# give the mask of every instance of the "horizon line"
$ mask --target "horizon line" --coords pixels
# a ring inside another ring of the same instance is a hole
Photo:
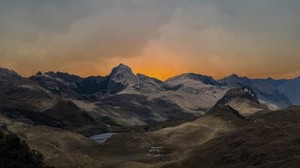
[[[149,76],[149,75],[138,72],[137,73],[133,71],[131,67],[125,64],[121,63],[116,66],[112,68],[111,69],[115,68],[121,65],[124,65],[130,68],[131,69],[133,74],[136,75],[140,74],[153,78],[157,79],[161,81],[167,81],[167,80],[181,75],[188,74],[192,74],[210,77],[217,81],[217,80],[221,80],[227,77],[234,75],[238,76],[240,78],[246,78],[255,80],[260,79],[265,80],[269,79],[278,80],[290,80],[295,79],[300,77],[300,74],[295,76],[296,77],[288,78],[275,78],[271,76],[267,77],[255,77],[241,76],[236,73],[232,73],[227,75],[220,78],[216,78],[212,76],[194,72],[186,72],[180,73],[174,76],[170,76],[165,79],[161,79],[157,77],[153,76]],[[90,75],[84,76],[72,73],[66,72],[67,71],[62,71],[56,70],[58,71],[52,70],[44,71],[44,72],[40,70],[38,71],[34,74],[34,73],[30,75],[23,75],[15,70],[15,69],[4,67],[0,67],[0,69],[4,69],[12,71],[24,78],[28,78],[35,75],[40,72],[43,74],[50,73],[50,72],[57,73],[65,73],[71,75],[77,76],[81,78],[96,77],[96,76],[100,77],[104,77],[109,76],[109,73],[105,75]]]

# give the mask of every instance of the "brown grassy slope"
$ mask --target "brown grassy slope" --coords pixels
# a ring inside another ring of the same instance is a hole
[[[178,126],[166,128],[157,131],[144,133],[135,133],[121,134],[116,136],[103,145],[111,156],[119,157],[121,159],[117,162],[110,162],[108,167],[133,167],[137,165],[141,167],[158,166],[170,161],[180,160],[194,148],[216,137],[218,137],[234,130],[249,124],[250,122],[237,117],[234,110],[228,106],[225,106],[220,109],[215,109],[215,111],[194,121],[185,123]],[[153,156],[149,150],[152,147],[159,147],[163,148],[159,156]]]
[[[195,148],[183,161],[167,164],[160,167],[167,168],[180,168],[187,167],[191,168],[206,167],[210,168],[221,167],[300,167],[300,109],[299,107],[292,107],[287,109],[274,112],[266,112],[255,115],[259,120],[264,122],[258,122],[237,130],[225,136],[219,137]]]
[[[56,128],[44,126],[34,126],[21,122],[11,120],[0,115],[0,122],[1,128],[7,130],[4,132],[12,132],[16,134],[29,145],[30,148],[35,150],[39,152],[44,156],[44,160],[47,165],[54,166],[58,168],[83,168],[87,167],[94,168],[100,168],[101,158],[99,160],[94,158],[95,151],[101,151],[98,144],[81,135],[74,132]]]

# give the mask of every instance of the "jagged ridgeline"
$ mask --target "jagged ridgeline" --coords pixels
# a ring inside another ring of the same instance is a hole
[[[90,167],[94,168],[111,167],[200,167],[232,167],[237,164],[239,167],[256,166],[276,167],[280,164],[290,167],[298,165],[295,161],[298,157],[299,107],[295,106],[284,110],[271,111],[278,109],[286,108],[292,104],[298,104],[298,98],[299,78],[287,80],[261,79],[253,79],[232,75],[220,80],[216,80],[209,76],[191,73],[182,74],[163,81],[141,74],[134,74],[130,67],[120,64],[107,76],[93,76],[85,78],[63,72],[40,72],[28,78],[22,77],[12,70],[0,69],[0,128],[6,133],[10,132],[16,134],[32,148],[43,154],[46,164],[64,168],[75,167]],[[43,163],[39,154],[29,150],[28,146],[17,138],[10,138],[3,135],[3,144],[19,142],[23,145],[13,145],[28,150],[30,154],[26,154],[26,158],[36,160],[41,168]],[[111,135],[99,144],[87,137],[91,136],[103,137],[103,135]],[[265,136],[279,140],[269,146],[269,140]],[[4,153],[15,150],[3,146]],[[4,164],[14,164],[6,159]],[[286,147],[279,145],[286,143]],[[4,158],[11,159],[16,156]],[[12,139],[7,142],[7,138]]]
[[[206,114],[215,104],[219,100],[232,88],[247,87],[255,94],[256,102],[249,103],[244,98],[234,99],[226,103],[239,110],[246,115],[254,112],[252,107],[256,107],[256,111],[260,109],[278,109],[287,107],[292,104],[299,104],[299,78],[289,80],[259,79],[250,79],[246,77],[240,77],[235,74],[220,80],[216,80],[209,76],[202,75],[191,73],[187,73],[176,76],[163,81],[141,74],[134,74],[130,67],[121,64],[112,70],[110,74],[106,76],[93,76],[84,78],[64,72],[48,72],[44,73],[40,72],[28,78],[22,77],[12,70],[0,69],[0,94],[1,98],[0,103],[0,107],[1,113],[7,117],[14,119],[21,119],[33,124],[40,125],[46,125],[61,128],[65,128],[88,135],[93,134],[95,130],[107,131],[131,126],[152,124],[168,120],[186,119],[188,120]],[[244,102],[242,106],[240,102]]]

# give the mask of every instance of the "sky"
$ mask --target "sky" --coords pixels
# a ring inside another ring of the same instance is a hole
[[[192,72],[212,76],[217,79],[235,73],[241,76],[260,78],[272,77],[277,78],[291,78],[300,76],[300,1],[296,0],[187,0],[53,0],[0,0],[0,67],[12,69],[25,76],[29,76],[39,71],[61,71],[84,76],[108,74],[114,66],[123,63],[131,67],[135,73],[142,73],[162,80],[181,73]]]

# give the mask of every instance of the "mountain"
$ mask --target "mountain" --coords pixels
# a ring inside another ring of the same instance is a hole
[[[204,83],[204,84],[216,86],[214,85],[221,85],[210,76],[206,76],[198,74],[190,73],[186,73],[184,74],[183,74],[167,79],[166,82],[172,82],[180,80],[188,79],[196,81],[200,81]]]
[[[121,64],[111,70],[110,74],[106,76],[81,77],[63,72],[40,72],[28,78],[22,77],[12,70],[0,69],[0,130],[9,133],[14,133],[27,142],[29,146],[43,154],[47,165],[59,167],[152,167],[160,168],[177,167],[249,167],[253,166],[278,167],[299,167],[298,156],[299,152],[299,106],[294,106],[287,109],[271,111],[276,108],[281,108],[291,104],[290,99],[297,100],[298,84],[299,80],[252,79],[232,75],[221,80],[215,80],[211,77],[192,73],[185,73],[163,81],[141,74],[134,74],[130,67]],[[119,132],[103,144],[99,145],[86,137],[107,132]]]
[[[30,77],[29,79],[34,81],[36,82],[41,86],[48,90],[52,93],[60,96],[65,98],[82,99],[88,99],[92,100],[96,98],[92,95],[96,93],[100,94],[102,95],[106,93],[107,87],[107,77],[95,76],[84,78],[75,75],[71,75],[67,73],[57,72],[47,72],[43,74],[43,73],[40,72],[35,75]]]
[[[122,64],[112,70],[111,74],[105,77],[99,77],[101,76],[82,78],[78,76],[60,72],[48,72],[44,73],[40,72],[35,75],[28,78],[24,78],[12,71],[8,70],[2,70],[3,74],[1,79],[0,94],[1,98],[0,103],[0,115],[3,115],[14,120],[26,120],[37,125],[44,125],[72,130],[85,135],[93,134],[106,131],[111,129],[114,130],[126,129],[131,126],[152,124],[166,120],[185,119],[196,117],[192,114],[186,113],[176,104],[161,96],[149,98],[149,94],[153,95],[164,90],[163,83],[160,81],[141,74],[134,75],[129,67]]]
[[[274,87],[278,87],[278,86],[283,84],[288,81],[290,80],[284,79],[274,79],[270,77],[266,79],[253,79],[254,81],[259,82],[266,82]]]
[[[22,77],[14,71],[13,70],[9,70],[4,68],[0,68],[0,80],[6,79],[15,80],[19,79]]]
[[[291,103],[288,97],[283,93],[282,93],[271,84],[270,84],[268,80],[264,80],[250,79],[246,77],[239,77],[238,75],[234,74],[232,75],[224,78],[218,81],[218,82],[231,88],[247,86],[253,89],[258,98],[261,103],[268,105],[269,108],[274,110],[275,109],[285,108],[291,105]]]
[[[35,82],[39,85],[45,89],[46,89],[51,93],[61,97],[68,98],[75,98],[77,97],[76,93],[68,86],[71,84],[71,78],[75,80],[73,81],[76,81],[80,79],[79,77],[72,76],[66,73],[59,73],[61,72],[56,73],[52,72],[48,72],[44,74],[40,72],[35,75],[30,77],[29,79]]]
[[[136,86],[134,87],[140,91],[140,92],[145,93],[158,93],[164,91],[165,91],[164,83],[161,81],[155,78],[150,77],[143,74],[137,74],[137,81],[138,79]]]
[[[255,115],[258,121],[257,123],[252,123],[229,133],[211,140],[202,145],[193,148],[189,154],[181,160],[166,164],[158,167],[165,168],[180,168],[187,167],[191,168],[206,167],[210,168],[219,167],[229,168],[230,167],[272,167],[276,168],[287,167],[300,167],[299,158],[299,153],[300,149],[298,132],[300,131],[299,122],[296,118],[300,117],[300,107],[290,107],[290,108],[273,112],[263,112]]]
[[[108,87],[108,92],[112,94],[116,93],[121,94],[146,94],[157,93],[163,91],[164,91],[163,82],[157,79],[149,77],[145,75],[141,74],[136,74],[136,75],[132,72],[131,68],[123,64],[120,64],[120,65],[114,68],[108,77],[109,78]]]
[[[277,89],[286,95],[290,100],[293,105],[300,105],[300,77],[297,78],[289,80],[282,84],[277,86]]]
[[[238,87],[247,86],[253,89],[257,96],[260,102],[266,104],[269,108],[274,109],[284,108],[292,104],[285,92],[288,91],[283,89],[283,84],[290,80],[276,80],[271,78],[263,79],[250,79],[246,77],[240,77],[235,74],[220,80],[215,80],[211,77],[192,73],[186,73],[170,78],[164,82],[147,76],[142,74],[134,74],[131,69],[131,68],[123,64],[121,64],[112,69],[111,73],[107,76],[103,77],[99,76],[83,78],[65,73],[59,72],[55,73],[51,72],[34,76],[30,78],[34,80],[40,85],[54,93],[66,98],[76,99],[80,100],[97,101],[104,96],[119,94],[126,94],[143,95],[150,98],[162,98],[176,104],[186,112],[193,113],[197,115],[206,113],[226,92],[228,89]]]
[[[268,108],[267,106],[260,103],[255,93],[251,88],[244,86],[245,87],[238,88],[234,88],[229,90],[214,106],[210,112],[214,110],[215,108],[224,106],[228,105],[234,109],[238,111],[244,116],[248,116],[258,111],[263,110],[267,110]]]
[[[136,84],[137,82],[136,76],[133,74],[132,70],[128,66],[121,64],[120,65],[112,69],[112,70],[109,76],[108,75],[109,79],[107,89],[107,93],[111,94],[115,94],[123,90],[127,87],[131,85],[131,86]]]
[[[219,85],[219,83],[215,81],[212,77],[194,74],[187,73],[185,74],[179,75],[169,79],[164,82],[166,92],[165,93],[166,97],[172,101],[176,102],[180,107],[191,113],[200,114],[204,114],[225,94],[229,87],[224,87]]]
[[[189,119],[206,114],[226,93],[229,89],[237,87],[246,86],[251,87],[258,98],[260,105],[247,102],[243,99],[236,99],[228,103],[233,108],[246,115],[242,108],[250,110],[255,106],[256,110],[261,109],[261,104],[266,104],[272,109],[289,106],[289,99],[277,88],[281,88],[282,92],[288,92],[282,89],[292,85],[289,81],[285,81],[269,79],[265,80],[251,79],[234,75],[228,77],[221,80],[215,80],[211,77],[192,73],[187,73],[176,76],[164,81],[159,80],[142,74],[134,74],[130,67],[121,64],[111,70],[110,74],[106,76],[93,76],[85,78],[63,72],[48,72],[44,73],[40,72],[28,78],[23,78],[14,71],[5,69],[0,69],[1,95],[0,106],[1,114],[14,119],[27,119],[34,123],[62,128],[66,128],[87,135],[97,131],[102,132],[130,126],[151,124],[168,120]]]

